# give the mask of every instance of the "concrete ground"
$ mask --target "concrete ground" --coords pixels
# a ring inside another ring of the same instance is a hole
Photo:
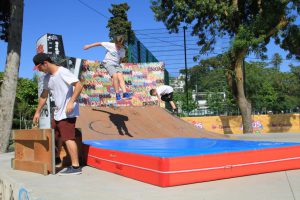
[[[248,176],[208,182],[179,186],[166,188],[162,188],[137,181],[124,177],[96,169],[89,167],[83,167],[83,175],[71,176],[65,176],[51,175],[45,176],[28,172],[12,170],[10,167],[10,161],[14,153],[8,153],[6,154],[0,154],[0,200],[1,198],[1,180],[8,179],[17,183],[26,189],[31,199],[45,200],[79,200],[83,199],[128,200],[156,200],[160,199],[169,200],[216,200],[220,199],[225,200],[284,200],[300,200],[300,170],[295,170]],[[256,135],[253,134],[249,135],[232,135],[233,139],[261,140],[272,141],[281,141],[300,142],[300,134],[274,134]]]

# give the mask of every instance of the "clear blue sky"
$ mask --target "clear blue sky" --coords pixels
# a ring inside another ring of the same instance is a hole
[[[100,41],[108,41],[107,19],[86,7],[76,0],[25,0],[22,49],[21,56],[20,77],[32,78],[34,72],[32,70],[32,58],[35,54],[35,43],[38,38],[46,33],[50,33],[59,34],[63,36],[65,51],[66,55],[69,56],[96,60],[102,60],[104,55],[104,48],[93,48],[87,51],[81,50],[85,44]],[[153,13],[150,8],[150,0],[130,0],[126,1],[112,0],[101,1],[99,0],[81,0],[110,18],[108,10],[112,4],[127,2],[130,7],[128,14],[129,19],[132,23],[133,29],[151,29],[164,28],[163,23],[155,21]],[[7,44],[0,40],[0,71],[4,71]],[[280,53],[284,59],[287,54],[271,43],[268,50],[269,59],[276,52]],[[177,69],[182,68],[183,58],[182,61],[170,65],[170,70],[175,76]],[[300,64],[293,61],[285,61],[282,65],[282,71],[289,71],[288,63]],[[189,67],[193,65],[192,56],[189,56]],[[151,30],[141,31],[139,33],[151,34]],[[146,45],[151,45],[151,40],[144,40]],[[155,55],[158,53],[152,53],[159,58],[163,59],[162,55]],[[162,29],[161,31],[169,37]],[[168,49],[167,42],[165,48]]]

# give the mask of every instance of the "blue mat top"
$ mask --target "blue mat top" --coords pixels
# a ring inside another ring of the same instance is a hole
[[[282,147],[299,146],[300,149],[300,143],[280,142],[258,141],[231,140],[227,139],[219,139],[197,138],[161,138],[157,139],[144,139],[122,140],[88,140],[84,141],[84,144],[99,148],[119,151],[140,154],[159,157],[174,157],[189,156],[198,155],[217,154],[229,152],[237,152],[254,150],[258,150],[270,148],[278,148]]]

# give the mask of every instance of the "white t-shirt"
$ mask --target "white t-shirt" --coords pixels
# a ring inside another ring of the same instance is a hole
[[[120,62],[120,59],[125,57],[125,50],[126,49],[122,48],[118,50],[117,49],[115,45],[115,43],[105,42],[101,42],[102,45],[107,51],[104,59],[103,62],[111,62],[117,64],[121,63]]]
[[[78,78],[67,69],[63,67],[59,67],[57,72],[54,74],[46,74],[44,78],[44,82],[43,87],[45,90],[49,90],[52,94],[55,104],[54,118],[57,122],[58,121],[68,118],[78,117],[79,115],[79,107],[77,102],[74,102],[74,108],[73,112],[67,114],[66,111],[66,107],[69,101],[73,94],[73,87],[71,84],[79,81]]]
[[[158,95],[161,96],[167,94],[171,94],[169,93],[173,92],[173,88],[171,86],[165,85],[163,85],[156,88],[156,90]]]

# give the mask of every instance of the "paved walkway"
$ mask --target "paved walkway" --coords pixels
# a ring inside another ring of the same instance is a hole
[[[47,176],[26,172],[11,170],[10,163],[14,153],[0,154],[0,200],[1,198],[1,182],[3,185],[3,180],[8,180],[17,183],[19,188],[24,188],[28,193],[31,199],[42,200],[76,200],[87,199],[120,200],[157,200],[161,199],[166,200],[216,200],[220,199],[225,200],[291,200],[300,199],[300,170],[287,171],[242,177],[228,179],[187,185],[165,188],[158,187],[106,172],[89,167],[83,167],[83,175],[73,176],[65,176],[51,175]],[[231,136],[235,139],[286,141],[300,142],[300,134],[282,134],[250,135]]]

